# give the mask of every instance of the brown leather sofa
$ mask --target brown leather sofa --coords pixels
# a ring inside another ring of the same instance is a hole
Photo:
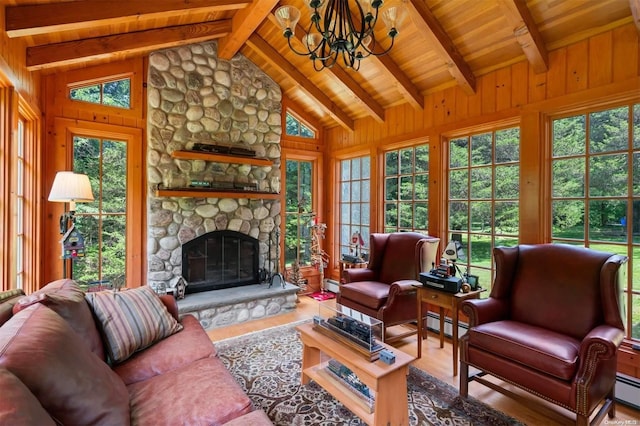
[[[194,317],[186,316],[181,320],[182,330],[165,338],[116,365],[109,365],[105,356],[104,343],[84,294],[72,280],[60,280],[49,284],[39,291],[26,297],[33,301],[0,324],[0,424],[56,425],[61,424],[96,425],[174,425],[178,424],[241,425],[272,425],[265,413],[254,409],[251,401],[224,366],[205,331]],[[162,296],[162,302],[177,321],[178,308],[172,296]]]
[[[374,233],[370,234],[369,261],[367,268],[344,269],[341,283],[337,303],[383,321],[383,339],[389,343],[415,333],[414,330],[388,337],[385,329],[397,325],[417,321],[417,302],[415,285],[420,285],[418,273],[430,270],[436,261],[439,239],[415,232],[396,232],[394,233]]]
[[[474,380],[528,404],[540,402],[507,390],[482,376],[489,374],[512,384],[575,413],[577,425],[588,425],[590,416],[601,405],[591,424],[598,424],[607,412],[611,418],[615,415],[614,389],[616,378],[617,350],[623,339],[624,329],[620,309],[619,272],[627,257],[564,244],[543,244],[494,249],[496,277],[488,299],[463,301],[462,310],[469,318],[469,330],[460,340],[460,395],[466,397],[468,393],[468,383]],[[469,366],[479,369],[480,373],[469,376]]]

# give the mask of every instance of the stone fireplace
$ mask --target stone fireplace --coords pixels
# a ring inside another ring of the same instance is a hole
[[[249,236],[236,231],[224,230],[210,232],[189,241],[182,246],[182,276],[189,284],[186,290],[190,293],[227,288],[259,283],[259,270],[258,266],[259,248],[258,240]]]
[[[257,245],[257,253],[251,261],[251,276],[256,274],[255,264],[274,272],[279,253],[273,230],[281,223],[281,204],[278,197],[260,197],[257,193],[248,196],[241,191],[210,195],[205,192],[180,192],[196,183],[205,182],[234,187],[251,187],[268,194],[280,193],[281,159],[280,139],[281,131],[282,94],[279,86],[253,63],[239,53],[229,61],[217,57],[217,42],[206,42],[154,52],[149,56],[147,95],[147,141],[148,223],[147,260],[149,284],[170,288],[182,277],[187,283],[187,293],[194,290],[205,281],[217,281],[216,285],[227,286],[240,278],[224,277],[210,280],[205,269],[203,274],[183,277],[184,251],[191,241],[208,233],[220,231],[253,238]],[[193,150],[194,143],[248,149],[254,152],[256,158],[267,160],[266,164],[234,163],[233,158],[223,161],[177,158],[175,151]],[[159,188],[170,189],[159,196]],[[211,267],[214,263],[207,263],[205,268]]]

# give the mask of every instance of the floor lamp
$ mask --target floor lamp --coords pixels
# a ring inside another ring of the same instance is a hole
[[[47,201],[55,202],[70,203],[69,210],[61,215],[59,224],[60,228],[60,234],[64,236],[73,225],[75,220],[75,216],[76,202],[90,202],[94,200],[89,179],[86,174],[81,174],[70,171],[59,171],[56,175]],[[63,277],[67,278],[67,263],[63,254]]]

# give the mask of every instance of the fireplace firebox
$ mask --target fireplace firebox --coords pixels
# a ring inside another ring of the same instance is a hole
[[[187,282],[186,293],[192,293],[253,284],[259,283],[259,243],[257,239],[237,231],[223,230],[206,233],[184,244],[182,248],[182,276]]]

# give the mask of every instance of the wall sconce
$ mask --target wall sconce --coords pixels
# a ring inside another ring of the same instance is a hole
[[[60,232],[63,236],[61,242],[63,246],[63,251],[62,255],[63,261],[63,276],[67,277],[66,268],[66,259],[76,257],[77,251],[73,251],[73,255],[65,256],[65,240],[67,232],[73,230],[75,219],[76,202],[88,202],[95,201],[88,176],[84,174],[80,174],[70,171],[61,171],[56,174],[48,199],[49,201],[54,202],[70,203],[69,210],[61,215],[59,224],[60,228]],[[83,241],[81,235],[76,231],[74,237],[77,240]],[[84,247],[82,247],[82,255],[84,252]]]

